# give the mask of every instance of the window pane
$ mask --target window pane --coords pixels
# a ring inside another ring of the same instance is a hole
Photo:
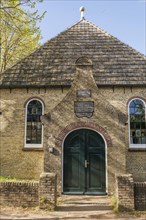
[[[27,124],[26,129],[27,127],[26,136],[26,143],[37,144],[41,144],[42,138],[42,126],[40,118],[42,114],[42,103],[37,100],[33,100],[28,104],[27,111]]]
[[[145,144],[146,142],[146,137],[145,139],[146,133],[146,129],[145,112],[145,108],[144,104],[141,100],[137,99],[136,99],[131,102],[129,107],[130,117],[130,143],[133,144]]]
[[[130,114],[144,114],[145,110],[144,104],[141,100],[135,99],[137,100],[133,100],[130,104]]]

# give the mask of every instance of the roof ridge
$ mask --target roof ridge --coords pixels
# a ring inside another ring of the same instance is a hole
[[[42,47],[43,47],[47,44],[54,40],[62,34],[66,33],[68,31],[75,26],[82,22],[86,22],[91,25],[95,28],[101,31],[108,36],[116,40],[129,48],[129,49],[138,54],[141,56],[142,56],[142,58],[146,59],[146,56],[135,49],[127,44],[123,42],[116,37],[115,37],[105,30],[101,28],[95,24],[88,20],[84,18],[76,22],[75,23],[64,30],[60,32],[56,35],[48,40],[44,43],[35,49],[29,54],[27,55],[19,61],[12,66],[9,68],[11,68],[19,63],[23,62],[26,58],[30,56]],[[8,67],[7,71],[9,69]]]
[[[112,38],[123,44],[128,47],[128,48],[134,52],[135,52],[141,56],[145,59],[146,59],[146,56],[140,52],[138,51],[134,48],[126,43],[125,43],[121,40],[120,40],[116,37],[111,34],[105,30],[101,28],[95,24],[90,21],[89,21],[85,19],[88,23],[101,31]]]
[[[55,39],[56,38],[60,35],[66,32],[75,26],[82,22],[86,22],[91,25],[95,28],[101,31],[108,36],[116,40],[126,46],[132,51],[135,53],[139,54],[142,58],[146,59],[146,56],[140,52],[138,51],[134,48],[126,43],[125,43],[121,40],[120,40],[116,37],[111,34],[107,31],[98,26],[92,22],[84,18],[80,20],[75,23],[74,24],[70,26],[66,29],[62,31],[47,41],[43,44],[40,46],[43,46],[50,41]]]
[[[72,25],[59,33],[55,36],[48,40],[29,54],[12,66],[3,72],[2,79],[2,85],[7,87],[10,86],[35,86],[42,85],[46,86],[63,85],[71,85],[75,68],[73,61],[77,56],[86,55],[93,56],[95,66],[94,71],[95,80],[97,84],[110,85],[115,84],[120,85],[137,85],[135,84],[143,85],[145,82],[145,73],[146,57],[134,49],[95,24],[85,19],[81,19]],[[100,65],[96,68],[98,61],[105,65]],[[111,61],[109,64],[109,57],[111,57]],[[97,71],[98,67],[100,71]],[[135,80],[135,74],[137,78]]]
[[[68,27],[65,31],[70,29],[80,23],[84,20],[85,20],[87,19],[82,19],[78,21],[72,25]]]
[[[68,27],[64,30],[60,32],[54,36],[52,37],[41,45],[38,49],[41,47],[42,47],[46,44],[50,42],[51,44],[51,40],[52,41],[62,34],[63,34],[73,27],[81,22],[83,20],[79,20],[79,21],[72,25]],[[35,51],[34,50],[34,52],[35,52]]]

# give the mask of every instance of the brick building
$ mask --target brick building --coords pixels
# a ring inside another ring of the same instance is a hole
[[[40,174],[44,171],[46,172],[57,173],[58,191],[68,194],[104,194],[113,192],[115,188],[115,175],[122,174],[132,174],[134,181],[142,182],[146,180],[146,67],[146,58],[135,50],[117,39],[85,19],[83,17],[81,20],[49,41],[25,58],[2,74],[1,91],[1,174],[4,176],[10,176],[25,179],[39,179]]]

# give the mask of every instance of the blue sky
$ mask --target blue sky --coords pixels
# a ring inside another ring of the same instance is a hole
[[[108,0],[83,0],[85,1],[77,0],[71,1],[65,0],[55,1],[47,0],[42,3],[38,3],[37,6],[39,13],[42,13],[43,11],[47,11],[44,18],[42,22],[38,24],[41,30],[43,39],[41,40],[41,44],[42,44],[51,38],[55,36],[78,21],[80,18],[80,14],[79,10],[80,6],[84,6],[86,10],[85,13],[85,18],[119,39],[120,40],[125,43],[132,47],[141,53],[146,55],[146,0],[112,0],[114,1]]]

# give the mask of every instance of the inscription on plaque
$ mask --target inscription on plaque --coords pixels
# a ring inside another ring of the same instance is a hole
[[[77,117],[86,117],[90,118],[93,114],[94,110],[94,102],[92,101],[75,101],[74,103],[74,107],[75,113]]]
[[[86,98],[91,97],[91,90],[77,90],[77,97],[85,97]]]

